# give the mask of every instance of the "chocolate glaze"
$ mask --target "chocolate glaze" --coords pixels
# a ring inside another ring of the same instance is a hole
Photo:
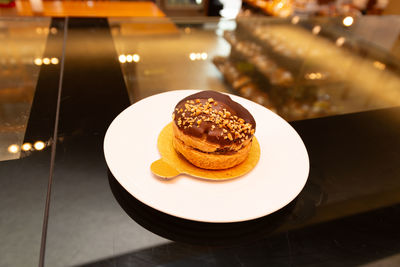
[[[229,145],[233,143],[240,143],[240,138],[233,137],[233,140],[224,138],[223,133],[223,129],[213,122],[207,121],[203,121],[198,125],[191,127],[185,127],[182,125],[177,124],[180,117],[182,120],[182,112],[179,112],[180,109],[185,109],[185,105],[188,100],[194,100],[199,99],[200,103],[205,104],[211,98],[218,103],[212,106],[213,109],[219,111],[225,110],[230,112],[232,116],[236,116],[244,120],[245,123],[250,123],[252,127],[255,131],[256,124],[255,120],[248,110],[238,103],[233,101],[229,96],[215,91],[206,90],[208,91],[202,91],[198,93],[190,95],[181,100],[176,106],[174,110],[174,121],[178,128],[188,135],[196,137],[201,137],[206,133],[206,140],[212,143],[218,144],[222,146]],[[248,137],[251,138],[252,134],[248,134]],[[191,116],[191,118],[196,118],[196,116]],[[201,115],[205,117],[205,114]]]

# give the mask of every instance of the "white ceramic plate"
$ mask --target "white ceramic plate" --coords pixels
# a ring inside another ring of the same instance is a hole
[[[298,195],[306,183],[309,171],[309,161],[306,149],[301,139],[295,130],[284,120],[271,111],[260,105],[240,97],[231,95],[232,99],[241,104],[251,112],[256,121],[256,136],[260,144],[261,152],[260,159],[256,167],[246,175],[232,180],[222,181],[212,181],[199,179],[184,175],[179,176],[169,181],[164,181],[154,176],[150,170],[151,163],[160,158],[157,148],[157,138],[162,128],[172,120],[171,115],[176,104],[183,98],[199,90],[182,90],[163,93],[146,98],[130,106],[115,118],[107,131],[104,142],[105,159],[112,174],[125,189],[136,198],[147,205],[162,212],[178,217],[196,221],[209,222],[236,222],[254,219],[273,213],[286,205]]]

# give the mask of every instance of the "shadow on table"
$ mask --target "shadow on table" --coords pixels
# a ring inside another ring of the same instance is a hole
[[[273,232],[283,224],[291,213],[296,204],[297,198],[281,209],[274,213],[257,219],[242,222],[226,223],[208,223],[188,220],[169,215],[154,209],[144,204],[135,198],[120,185],[108,169],[108,176],[111,189],[114,196],[120,205],[129,216],[139,224],[148,230],[167,239],[196,245],[219,246],[228,246],[237,245],[254,241],[262,238]]]

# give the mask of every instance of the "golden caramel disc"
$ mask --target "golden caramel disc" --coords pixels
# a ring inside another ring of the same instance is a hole
[[[173,137],[172,122],[163,128],[159,135],[157,144],[163,163],[153,163],[151,167],[152,172],[157,175],[164,178],[171,178],[175,173],[175,169],[179,173],[184,173],[195,177],[213,180],[225,180],[235,178],[244,175],[253,169],[259,161],[260,155],[260,146],[254,135],[252,145],[248,156],[244,162],[232,168],[220,170],[209,170],[198,168],[185,159],[182,155],[178,154],[175,150],[172,143]],[[164,174],[165,169],[168,173]]]
[[[175,177],[181,173],[162,159],[158,159],[160,160],[154,161],[151,165],[151,171],[158,176],[165,179],[169,179]]]

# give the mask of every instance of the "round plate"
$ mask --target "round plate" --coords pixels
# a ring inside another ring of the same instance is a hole
[[[236,222],[254,219],[273,213],[291,202],[300,192],[306,183],[309,171],[309,161],[307,151],[301,139],[295,130],[284,120],[273,112],[258,104],[238,96],[230,95],[233,100],[241,104],[251,112],[257,123],[255,134],[260,144],[261,154],[257,166],[247,174],[236,179],[223,181],[214,181],[199,179],[185,175],[181,175],[171,180],[163,180],[158,178],[151,173],[150,166],[152,162],[160,158],[157,148],[157,140],[160,132],[172,119],[172,113],[175,106],[181,99],[191,94],[198,92],[198,90],[182,90],[163,93],[146,98],[130,106],[115,118],[107,131],[104,142],[105,159],[112,174],[127,191],[140,201],[149,206],[162,212],[185,219],[204,222]]]

